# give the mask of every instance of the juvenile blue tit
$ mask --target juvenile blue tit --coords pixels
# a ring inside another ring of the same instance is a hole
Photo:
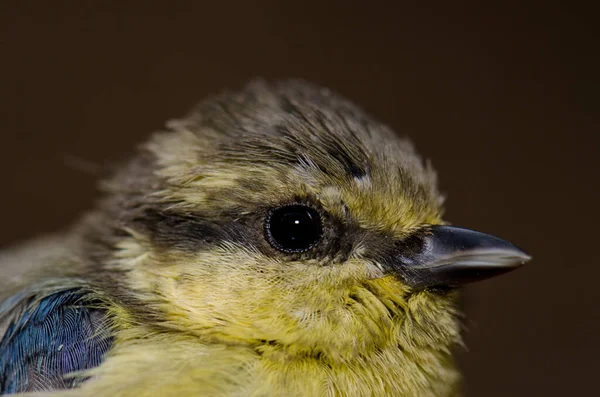
[[[0,312],[0,394],[33,392],[38,396],[177,396],[361,396],[451,397],[460,396],[460,378],[451,350],[461,343],[456,287],[513,270],[528,260],[528,255],[508,242],[486,234],[448,225],[442,221],[442,198],[437,190],[435,172],[421,160],[410,143],[351,103],[327,89],[296,81],[269,83],[257,80],[239,91],[225,93],[201,103],[185,117],[168,123],[166,131],[155,134],[120,172],[102,185],[104,197],[64,235],[43,239],[1,254]]]

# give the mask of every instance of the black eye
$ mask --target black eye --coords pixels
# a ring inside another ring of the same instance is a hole
[[[301,204],[294,204],[281,207],[271,211],[266,219],[265,228],[266,235],[268,240],[273,247],[281,251],[288,252],[300,252],[308,250],[318,243],[323,233],[321,217],[315,209]]]

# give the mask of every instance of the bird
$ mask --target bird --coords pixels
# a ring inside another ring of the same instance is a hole
[[[237,89],[224,91],[197,104],[187,115],[169,122],[139,147],[132,158],[101,183],[96,204],[63,232],[28,242],[0,252],[0,394],[48,396],[349,396],[454,397],[462,395],[462,378],[453,354],[461,345],[460,286],[515,270],[531,258],[525,251],[493,235],[455,226],[443,220],[443,197],[437,186],[437,175],[430,163],[422,159],[411,142],[339,94],[327,88],[301,80],[266,81],[258,78]]]

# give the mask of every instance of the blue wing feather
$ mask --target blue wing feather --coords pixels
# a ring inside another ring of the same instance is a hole
[[[29,306],[18,318],[12,320],[0,342],[0,394],[9,394],[30,391],[52,390],[75,387],[84,380],[80,377],[66,377],[65,375],[97,366],[103,361],[103,357],[112,345],[112,337],[106,325],[106,312],[84,292],[76,289],[54,293]]]

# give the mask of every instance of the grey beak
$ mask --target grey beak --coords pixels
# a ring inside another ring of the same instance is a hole
[[[531,259],[529,255],[509,242],[490,235],[467,229],[457,227],[436,225],[428,228],[426,232],[419,240],[418,248],[413,244],[411,249],[398,251],[394,268],[401,272],[406,282],[413,287],[418,288],[436,286],[456,286],[489,278],[505,273],[518,268]]]

